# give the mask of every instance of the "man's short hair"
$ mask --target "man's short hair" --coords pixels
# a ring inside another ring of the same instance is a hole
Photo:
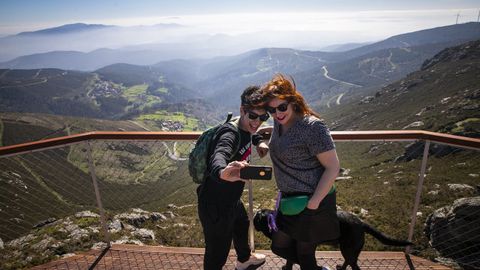
[[[243,92],[241,96],[241,105],[244,107],[248,108],[252,108],[262,106],[264,102],[263,97],[260,90],[260,87],[256,85],[251,85],[253,86],[248,86]]]

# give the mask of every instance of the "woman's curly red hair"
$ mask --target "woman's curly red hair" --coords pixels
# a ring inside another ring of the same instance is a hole
[[[307,104],[304,98],[296,88],[295,81],[290,75],[288,79],[284,74],[277,74],[268,82],[262,86],[261,91],[262,95],[267,101],[267,102],[275,98],[278,98],[287,101],[293,105],[294,111],[302,115],[312,115],[320,118],[319,114],[312,110]]]

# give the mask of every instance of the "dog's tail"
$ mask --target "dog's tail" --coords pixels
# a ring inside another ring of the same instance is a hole
[[[404,246],[413,245],[413,243],[409,241],[405,240],[403,240],[395,239],[391,237],[386,235],[367,223],[363,223],[363,226],[366,232],[371,235],[377,239],[382,243],[386,245],[397,246]]]

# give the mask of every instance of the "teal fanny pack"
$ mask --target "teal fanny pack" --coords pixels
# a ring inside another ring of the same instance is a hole
[[[297,215],[303,211],[306,207],[308,203],[309,199],[309,196],[305,195],[300,195],[296,196],[291,196],[283,198],[281,198],[279,208],[280,212],[284,215]],[[336,191],[336,187],[337,186],[333,185],[328,194],[332,194]]]
[[[284,215],[296,215],[302,212],[306,207],[310,198],[306,195],[301,195],[299,196],[294,196],[283,198],[280,200],[280,204],[279,208],[280,212]]]

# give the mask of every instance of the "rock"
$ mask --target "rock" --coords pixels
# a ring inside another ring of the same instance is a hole
[[[175,218],[175,214],[171,211],[167,211],[163,213],[168,218],[172,219]]]
[[[440,190],[431,190],[433,191],[429,191],[428,194],[431,195],[435,195],[433,196],[438,195],[439,191]]]
[[[141,228],[143,229],[138,229],[134,231],[131,233],[132,235],[140,238],[140,240],[146,241],[155,240],[155,235],[153,231],[152,230]]]
[[[45,227],[43,226],[56,222],[54,221],[58,221],[54,218],[49,218],[45,220],[38,223],[33,226],[33,228],[38,228]]]
[[[175,227],[183,228],[187,228],[190,227],[186,224],[182,223],[176,223],[172,226]]]
[[[419,112],[414,115],[419,116],[420,116],[424,114],[425,112],[430,110],[434,108],[433,106],[428,106],[423,108],[419,111]]]
[[[157,212],[153,212],[151,215],[151,219],[154,221],[160,221],[158,220],[164,221],[168,219],[165,215]]]
[[[145,246],[144,245],[141,241],[128,238],[127,236],[123,236],[122,238],[111,243],[114,244],[133,244],[141,246]]]
[[[374,100],[376,98],[373,96],[367,96],[365,97],[361,100],[359,104],[367,104]]]
[[[55,239],[51,237],[46,235],[41,241],[35,244],[31,245],[31,247],[39,252],[40,252],[49,248],[51,248],[56,241]]]
[[[97,218],[101,217],[97,214],[90,211],[83,211],[78,213],[77,214],[76,212],[75,217],[80,218],[87,218],[89,217],[93,218]]]
[[[134,226],[139,227],[143,225],[146,221],[150,219],[150,213],[141,209],[132,209],[130,213],[124,213],[116,215],[114,219],[126,220],[124,221]]]
[[[91,249],[98,250],[105,249],[107,247],[107,243],[103,242],[96,242],[98,243],[94,243],[91,248]]]
[[[480,236],[480,196],[463,198],[454,201],[453,205],[443,207],[436,210],[426,218],[424,233],[430,240],[430,245],[440,253],[444,257],[450,258],[454,260],[464,269],[480,269],[480,241],[479,234]]]
[[[423,154],[425,143],[420,141],[421,142],[414,142],[409,144],[405,147],[405,151],[403,155],[395,158],[394,162],[407,162],[416,159],[421,159],[423,156]],[[465,151],[460,148],[446,145],[436,144],[431,144],[429,150],[429,155],[432,155],[436,157],[442,157],[463,151]]]
[[[423,121],[415,121],[417,122],[413,122],[406,126],[401,129],[407,129],[413,127],[418,127],[423,126],[425,125]]]
[[[453,191],[473,191],[475,190],[474,187],[471,186],[466,184],[447,184],[448,188]]]
[[[369,213],[369,211],[365,209],[361,208],[360,211],[360,212],[359,216],[363,218],[367,217]]]
[[[79,229],[81,228],[74,230],[70,233],[69,237],[70,237],[75,240],[81,240],[83,238],[88,238],[90,234],[89,235],[89,231],[85,229]]]
[[[63,259],[69,258],[77,255],[74,253],[67,253],[65,254],[64,254],[60,257]]]
[[[113,220],[113,221],[108,224],[108,230],[109,232],[114,233],[121,231],[123,228],[123,226],[120,220],[116,219]]]
[[[16,239],[12,240],[5,245],[8,247],[10,247],[21,250],[22,249],[30,245],[30,242],[36,237],[32,234],[28,234],[28,235],[20,237]]]
[[[452,98],[450,97],[447,97],[443,98],[440,102],[441,104],[445,104],[449,102],[448,101]]]
[[[351,170],[352,169],[348,169],[342,168],[340,170],[340,174],[343,176],[348,176]]]

